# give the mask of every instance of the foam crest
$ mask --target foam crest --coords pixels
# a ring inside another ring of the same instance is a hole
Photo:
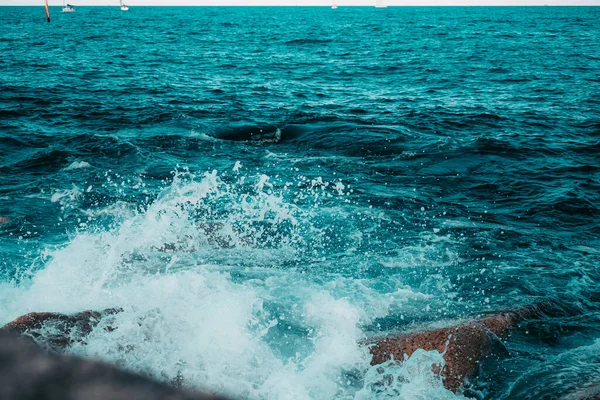
[[[79,169],[86,168],[90,167],[90,164],[88,162],[82,161],[74,161],[68,166],[63,169],[65,171],[70,171]]]
[[[57,202],[63,206],[68,206],[75,202],[80,198],[82,193],[82,189],[76,185],[72,185],[71,189],[60,190],[55,192],[51,197],[50,200],[53,203],[57,203]]]

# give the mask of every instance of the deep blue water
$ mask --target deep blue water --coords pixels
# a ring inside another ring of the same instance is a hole
[[[107,359],[166,381],[183,375],[184,384],[250,398],[377,398],[362,379],[369,362],[365,349],[357,344],[363,337],[466,318],[475,314],[552,301],[558,311],[518,326],[506,343],[511,357],[491,361],[473,384],[471,393],[488,399],[557,398],[600,377],[600,9],[591,7],[357,8],[205,8],[133,7],[126,13],[115,7],[82,7],[68,15],[51,6],[52,23],[45,23],[43,7],[0,7],[0,216],[9,217],[0,227],[0,325],[27,311],[75,311],[123,306],[116,335],[98,334],[73,352]],[[438,382],[422,383],[417,376],[391,397],[453,398]]]

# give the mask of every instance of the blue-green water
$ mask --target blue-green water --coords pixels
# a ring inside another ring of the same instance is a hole
[[[43,7],[0,7],[0,216],[9,217],[0,227],[0,324],[29,311],[75,311],[121,306],[112,334],[98,332],[72,350],[77,354],[100,357],[168,382],[180,375],[185,386],[206,388],[244,398],[453,398],[438,381],[416,374],[400,390],[376,395],[363,378],[370,360],[367,349],[357,344],[365,337],[451,321],[484,312],[503,310],[550,300],[557,304],[557,312],[518,326],[506,343],[511,357],[490,361],[469,392],[483,398],[556,398],[600,377],[600,9],[587,7],[489,8],[155,8],[81,7],[69,15],[51,6],[52,23],[45,23]]]

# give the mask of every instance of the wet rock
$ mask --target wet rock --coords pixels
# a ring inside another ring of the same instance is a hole
[[[444,386],[453,391],[458,390],[464,379],[469,376],[476,370],[477,364],[482,357],[488,353],[491,342],[490,333],[479,323],[469,323],[459,326],[390,337],[378,340],[370,350],[373,356],[372,364],[377,365],[390,359],[403,360],[405,354],[410,357],[417,349],[436,350],[441,353],[445,352],[444,359],[446,364],[444,369],[441,373],[444,379]]]
[[[98,324],[102,318],[118,313],[122,309],[114,308],[98,311],[85,311],[71,315],[47,312],[34,312],[21,316],[5,325],[0,328],[0,333],[19,335],[26,335],[32,338],[47,350],[55,352],[62,352],[75,342],[82,342],[85,338]],[[105,328],[110,331],[113,328]]]
[[[111,366],[97,362],[63,355],[47,354],[32,341],[3,332],[0,336],[0,399],[23,400],[98,400],[102,399],[127,400],[188,400],[223,399],[220,397],[188,392],[158,383],[147,378],[123,371]]]
[[[477,372],[480,361],[495,348],[505,349],[499,338],[506,336],[514,325],[521,320],[538,316],[541,311],[539,307],[532,307],[512,312],[503,313],[449,327],[384,337],[370,341],[370,351],[373,356],[372,365],[380,364],[391,359],[404,360],[405,355],[410,356],[419,348],[427,351],[434,350],[444,354],[445,366],[441,373],[445,387],[456,392],[461,386],[465,379],[471,377]]]
[[[9,222],[9,218],[5,216],[0,216],[0,225],[4,224]]]

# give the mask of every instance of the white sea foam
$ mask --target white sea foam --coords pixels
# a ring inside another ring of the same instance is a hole
[[[443,369],[445,363],[442,354],[435,350],[429,351],[419,349],[400,363],[395,359],[370,368],[365,376],[365,387],[356,395],[355,400],[411,399],[433,400],[460,399],[465,397],[455,394],[444,388],[441,376],[435,372]]]
[[[376,384],[368,349],[360,344],[365,335],[363,327],[388,314],[390,308],[415,299],[426,300],[426,296],[399,284],[388,294],[374,289],[374,281],[339,276],[328,281],[284,265],[295,258],[299,246],[306,246],[304,232],[318,230],[310,223],[310,216],[273,189],[267,176],[247,177],[254,182],[239,190],[212,171],[199,179],[176,176],[173,184],[162,192],[154,203],[142,210],[117,204],[103,211],[122,216],[111,229],[93,229],[79,232],[64,246],[50,251],[46,266],[18,287],[6,285],[0,288],[0,323],[31,311],[54,311],[68,313],[120,306],[124,311],[105,319],[86,341],[71,349],[76,354],[100,358],[168,382],[178,379],[185,387],[201,388],[242,398],[259,399],[346,399],[389,398],[392,393],[418,394],[417,398],[447,398],[451,396],[431,374],[431,360],[414,355],[404,367],[386,366],[390,373],[404,377],[383,394]],[[56,201],[74,196],[81,190],[56,193]],[[327,186],[321,181],[314,181],[313,189]]]
[[[90,164],[88,162],[82,161],[75,161],[65,168],[64,167],[64,171],[76,170],[79,169],[86,168],[90,167]]]
[[[78,200],[83,192],[81,188],[76,185],[72,185],[72,189],[58,190],[51,196],[50,200],[53,204],[57,202],[64,206],[67,205],[71,205]]]

